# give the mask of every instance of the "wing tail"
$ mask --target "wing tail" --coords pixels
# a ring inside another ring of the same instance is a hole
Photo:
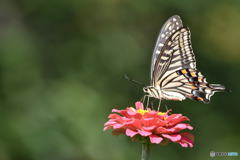
[[[226,89],[226,87],[220,84],[209,84],[209,87],[215,91],[216,92],[221,92],[228,91],[230,90]]]
[[[207,84],[207,82],[204,86],[204,87],[200,85],[198,88],[198,90],[193,91],[193,94],[192,99],[199,101],[201,101],[205,103],[209,103],[211,98],[215,93],[216,92],[222,92],[226,91],[226,87],[220,84]]]

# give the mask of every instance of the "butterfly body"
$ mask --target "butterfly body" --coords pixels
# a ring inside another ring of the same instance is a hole
[[[196,62],[191,43],[190,35],[190,31],[187,27],[183,27],[181,19],[179,16],[176,15],[169,18],[165,23],[162,28],[157,40],[154,50],[152,58],[151,71],[151,81],[150,86],[144,87],[143,91],[148,94],[146,96],[153,97],[159,99],[174,100],[181,101],[187,98],[207,103],[210,101],[210,97],[217,91],[224,91],[225,87],[219,84],[208,84],[205,77],[197,70],[196,66]]]

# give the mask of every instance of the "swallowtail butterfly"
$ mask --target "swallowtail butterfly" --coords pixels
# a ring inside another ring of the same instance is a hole
[[[219,84],[211,84],[207,83],[206,78],[197,70],[195,56],[191,45],[190,32],[189,28],[183,26],[180,16],[174,15],[167,20],[163,26],[158,37],[153,53],[152,57],[151,66],[151,79],[150,86],[144,87],[143,91],[148,94],[145,96],[161,99],[181,101],[187,98],[208,103],[215,92],[224,91],[226,90],[224,86]]]

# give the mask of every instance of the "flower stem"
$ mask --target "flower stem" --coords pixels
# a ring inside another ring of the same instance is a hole
[[[149,157],[150,145],[149,143],[143,143],[142,146],[142,151],[141,160],[149,160]]]

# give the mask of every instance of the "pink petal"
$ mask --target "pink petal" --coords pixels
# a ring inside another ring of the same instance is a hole
[[[128,108],[127,110],[127,114],[131,116],[133,116],[137,114],[137,112],[131,108]]]
[[[186,129],[187,128],[187,124],[182,123],[180,123],[178,124],[173,128],[183,129]]]
[[[159,116],[158,113],[158,112],[151,110],[148,111],[150,112],[146,112],[144,116],[146,118],[154,118],[158,116]]]
[[[172,121],[180,119],[182,116],[182,114],[172,114],[168,116],[166,120],[169,121],[174,120]]]
[[[130,129],[126,129],[125,135],[126,134],[128,136],[132,137],[136,135],[137,134],[139,133],[137,132],[136,132]]]
[[[194,128],[188,124],[184,123],[180,123],[176,125],[172,128],[168,129],[168,131],[173,133],[180,132],[182,130],[187,129],[191,130]]]
[[[154,129],[155,129],[156,126],[151,126],[145,127],[146,126],[142,127],[144,130],[150,131]]]
[[[122,127],[124,125],[122,124],[114,124],[113,127],[113,129],[118,129]]]
[[[103,128],[103,131],[105,131],[112,128],[112,126],[107,126]]]
[[[162,136],[172,141],[173,142],[179,141],[181,139],[181,135],[179,134],[170,134],[172,135],[168,134],[162,134]]]
[[[164,139],[163,138],[155,135],[150,135],[149,137],[150,139],[151,144],[152,143],[156,143],[157,144],[162,143],[160,142]]]
[[[120,114],[124,116],[125,117],[129,117],[128,113],[127,112],[127,111],[129,108],[123,110],[113,109],[112,108],[112,112],[115,112]]]
[[[193,130],[193,127],[189,125],[188,125],[187,129],[192,130]]]
[[[182,116],[182,114],[173,114],[169,116],[167,116],[169,117],[165,120],[169,122],[169,125],[174,125],[184,121],[189,121],[191,120],[186,117],[187,116]]]
[[[152,134],[152,132],[145,131],[141,130],[138,130],[138,133],[142,136],[148,136]]]
[[[114,121],[107,121],[104,125],[105,126],[107,126],[112,125],[117,123]]]
[[[170,132],[169,129],[167,129],[163,127],[159,127],[156,129],[156,133],[161,134],[169,133]]]
[[[112,112],[120,113],[122,111],[117,109],[112,109]]]
[[[134,119],[125,123],[126,126],[132,127],[138,129],[136,128],[140,129],[142,127],[141,122],[141,121],[137,119]]]
[[[168,109],[170,110],[167,110],[166,115],[168,115],[171,111],[172,113],[172,109]]]
[[[179,142],[180,145],[185,148],[188,147],[188,144],[186,143]]]
[[[177,142],[183,147],[193,147],[194,141],[194,136],[192,134],[185,132],[186,133],[181,133],[181,139]]]
[[[148,118],[142,118],[142,122],[144,126],[152,126],[156,124],[156,122],[154,118],[152,117]]]
[[[150,117],[146,118],[143,118],[144,121],[150,121],[154,120],[154,117]],[[146,112],[146,114],[147,114],[147,113]]]
[[[137,110],[140,109],[144,109],[143,103],[139,101],[135,103],[136,108]]]
[[[162,127],[168,124],[168,122],[163,120],[158,119],[156,122],[157,126]]]
[[[110,119],[114,119],[121,118],[121,116],[115,113],[113,114],[111,114],[107,117]]]

